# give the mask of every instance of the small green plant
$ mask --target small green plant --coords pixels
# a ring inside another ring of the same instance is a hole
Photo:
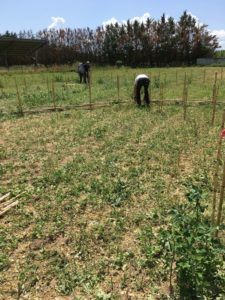
[[[165,229],[161,230],[160,235],[160,241],[163,251],[164,261],[168,271],[170,279],[170,289],[172,293],[173,287],[174,275],[176,275],[177,287],[179,299],[202,299],[208,297],[207,299],[214,299],[225,292],[225,271],[223,261],[225,253],[225,249],[213,235],[212,229],[209,223],[204,216],[205,206],[201,203],[205,194],[202,187],[193,183],[188,186],[187,196],[188,203],[183,204],[176,207],[171,210],[171,224]]]

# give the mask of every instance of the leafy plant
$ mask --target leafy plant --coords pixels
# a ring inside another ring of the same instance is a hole
[[[171,210],[171,225],[160,231],[160,241],[162,249],[164,249],[164,257],[170,278],[170,287],[172,292],[172,284],[174,271],[176,275],[179,299],[202,299],[209,296],[209,299],[216,299],[216,297],[225,292],[225,271],[223,261],[225,250],[216,238],[214,238],[211,226],[204,216],[205,206],[201,204],[203,198],[204,192],[199,186],[194,184],[190,185],[186,195],[188,203],[183,204],[176,207]]]

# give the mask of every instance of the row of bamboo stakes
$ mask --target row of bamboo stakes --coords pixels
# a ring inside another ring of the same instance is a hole
[[[212,125],[214,124],[218,95],[219,90],[218,79],[218,73],[216,72],[213,86],[212,91]],[[183,115],[185,121],[187,117],[188,95],[188,77],[185,71],[184,75],[182,100],[183,106]],[[55,85],[54,81],[51,81],[51,89],[50,86],[49,79],[47,77],[46,81],[48,93],[52,99],[52,103],[53,111],[57,111],[56,94],[55,89]],[[164,78],[164,83],[160,78],[160,72],[158,76],[159,80],[159,104],[160,110],[162,110],[164,103],[165,98],[164,95],[165,84],[166,78]],[[15,79],[15,84],[17,99],[17,105],[18,109],[17,110],[20,115],[23,115],[24,110],[23,105],[16,78]],[[92,92],[91,75],[89,78],[88,84],[89,104],[91,110],[94,106],[94,103],[92,103]],[[117,92],[117,102],[121,102],[120,89],[120,78],[118,74],[116,78]],[[205,82],[206,70],[204,70],[203,75],[203,82]],[[223,69],[222,67],[220,78],[222,81],[223,77]],[[24,86],[27,87],[26,79],[24,77]],[[178,76],[176,70],[176,82]],[[136,76],[134,73],[134,77]]]
[[[219,179],[218,176],[219,168],[221,160],[222,142],[224,137],[221,134],[218,143],[217,155],[215,173],[213,179],[213,190],[212,211],[212,215],[211,219],[212,225],[216,226],[216,235],[218,235],[218,229],[221,223],[223,203],[225,194],[225,157],[224,162],[222,179],[222,183],[220,191],[220,197],[217,208],[217,199]],[[218,94],[219,90],[218,79],[218,73],[216,72],[215,74],[213,87],[212,92],[212,117],[211,122],[212,126],[214,125]],[[186,71],[184,75],[183,92],[182,100],[183,106],[183,118],[185,122],[187,119],[187,114],[188,92],[188,83],[187,76]],[[164,84],[160,81],[159,90],[159,107],[162,112],[164,101]],[[22,102],[18,86],[16,78],[15,82],[18,104],[18,112],[23,115],[23,109]],[[55,90],[55,85],[52,80],[51,87],[51,92],[53,104],[53,110],[55,111],[57,110]],[[92,98],[91,79],[91,75],[88,82],[89,100],[89,109],[93,108]],[[120,100],[120,79],[118,74],[117,76],[117,97],[118,103]],[[225,124],[225,111],[224,109],[221,127],[223,131]],[[204,69],[203,82],[205,82],[206,72]],[[48,78],[47,81],[47,85],[48,91],[50,91]],[[223,70],[222,68],[220,76],[223,80]],[[176,71],[176,82],[178,76]]]

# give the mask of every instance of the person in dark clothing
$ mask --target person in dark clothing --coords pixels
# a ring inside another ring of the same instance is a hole
[[[90,63],[88,60],[87,62],[83,64],[86,76],[86,78],[89,84],[90,80]]]
[[[148,76],[144,74],[140,74],[135,78],[134,85],[134,100],[138,106],[141,106],[141,89],[143,86],[144,90],[144,105],[145,103],[148,107],[150,105],[150,101],[148,89],[149,88],[150,80]]]
[[[86,83],[86,73],[84,65],[84,63],[79,63],[78,67],[78,71],[80,82],[81,84],[82,82]]]

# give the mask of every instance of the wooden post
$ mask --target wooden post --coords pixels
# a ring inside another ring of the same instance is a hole
[[[17,81],[15,77],[15,83],[17,95],[18,105],[18,110],[19,114],[23,115],[23,110],[22,103],[19,91]]]
[[[55,86],[53,80],[52,82],[52,97],[54,110],[56,111],[56,105],[55,92]]]
[[[213,197],[212,210],[212,214],[211,219],[212,225],[215,225],[215,213],[217,198],[218,179],[219,166],[220,164],[221,155],[222,137],[220,133],[218,144],[217,151],[216,164],[215,171],[213,179]],[[221,127],[221,130],[224,129],[225,119],[225,109],[223,112]]]
[[[216,108],[217,96],[218,92],[217,83],[217,71],[215,74],[215,78],[213,87],[212,98],[212,107],[213,105],[212,114],[212,118],[211,122],[212,126],[214,125],[215,117]]]
[[[120,79],[118,74],[117,76],[117,93],[118,103],[120,100]]]
[[[49,81],[48,76],[46,79],[47,88],[48,96],[50,99],[50,94]]]
[[[222,182],[220,196],[220,198],[218,206],[218,210],[216,224],[217,227],[216,232],[216,238],[218,235],[219,228],[221,221],[222,211],[224,199],[225,191],[225,158],[224,160],[223,171]]]
[[[91,72],[89,71],[88,85],[89,93],[89,101],[90,109],[92,109],[92,98],[91,83]]]
[[[186,120],[187,114],[187,103],[188,93],[187,80],[187,76],[185,71],[184,83],[183,92],[183,110],[184,108],[183,114],[184,120]]]
[[[160,83],[160,86],[159,99],[160,112],[164,111],[163,110],[163,106],[164,96],[164,84],[162,83]]]

